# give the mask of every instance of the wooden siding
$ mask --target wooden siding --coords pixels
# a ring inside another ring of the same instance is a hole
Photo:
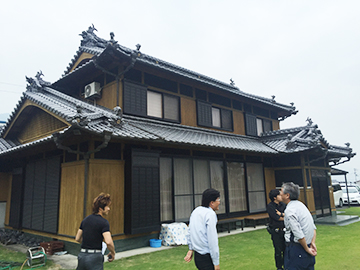
[[[307,198],[307,206],[312,215],[315,215],[316,211],[315,210],[315,204],[313,190],[312,188],[307,188],[307,194],[306,192]],[[302,188],[301,187],[300,192],[299,200],[305,204],[304,193],[304,189]]]
[[[12,175],[9,173],[0,173],[0,202],[6,202],[6,207],[5,220],[4,224],[9,224],[10,210],[11,197],[11,193]]]
[[[236,134],[245,135],[245,127],[244,116],[243,112],[237,111],[238,110],[233,110],[233,115],[234,133]]]
[[[84,191],[84,179],[85,161],[75,161],[77,162],[65,163],[62,164],[61,173],[60,195],[59,210],[59,220],[58,233],[62,235],[75,236],[80,224],[83,219]]]
[[[74,69],[78,67],[78,66],[81,62],[82,61],[85,59],[90,59],[95,55],[93,55],[89,53],[83,52],[74,64],[69,72],[69,73],[73,71]]]
[[[333,187],[330,187],[329,189],[330,203],[330,207],[332,212],[336,212],[336,208],[334,200],[333,189]]]
[[[10,187],[10,174],[6,173],[0,173],[0,202],[8,202],[8,191]]]
[[[48,136],[57,131],[64,129],[67,125],[48,114],[40,109],[36,109],[32,115],[26,122],[26,124],[23,128],[18,135],[18,139],[20,143],[25,143],[37,140]]]
[[[110,193],[112,201],[108,218],[110,224],[111,234],[120,234],[124,233],[124,161],[110,160],[103,160],[91,159],[89,162],[89,173],[88,186],[91,187],[88,192],[87,201],[87,215],[92,213],[92,206],[93,200],[100,192]]]
[[[275,174],[274,169],[272,168],[264,168],[265,183],[266,187],[266,195],[267,203],[270,203],[270,200],[268,195],[269,193],[272,189],[276,189]]]
[[[111,83],[106,85],[101,91],[101,99],[97,100],[97,104],[108,108],[111,109],[112,109],[117,106],[117,85],[116,80],[115,82],[111,82]],[[122,96],[122,93],[119,93],[119,96]]]
[[[18,136],[29,137],[35,137],[31,140],[36,140],[50,135],[54,132],[59,131],[63,129],[68,126],[68,123],[61,118],[51,113],[46,111],[30,100],[26,100],[17,114],[15,118],[11,123],[9,127],[3,136],[5,138],[17,138]],[[39,125],[35,127],[31,126],[30,120],[34,124]],[[42,120],[33,119],[35,118],[39,118],[42,117]],[[44,120],[48,122],[43,123],[40,121],[45,121]],[[40,126],[41,130],[37,130]]]
[[[274,132],[276,130],[278,130],[280,129],[280,125],[278,120],[272,120],[272,124]]]
[[[195,100],[188,98],[181,97],[180,104],[181,102],[181,124],[184,125],[193,126],[197,126],[197,119],[196,102]]]

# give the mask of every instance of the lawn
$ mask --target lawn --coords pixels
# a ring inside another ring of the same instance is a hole
[[[239,269],[270,270],[275,269],[273,254],[273,248],[270,236],[265,229],[219,238],[220,254],[220,263],[221,269],[228,269],[235,270]],[[360,249],[360,242],[357,234],[360,229],[360,221],[346,226],[335,226],[317,225],[317,240],[318,254],[315,267],[318,270],[347,269],[360,269],[360,263],[358,256]],[[166,269],[177,270],[196,269],[193,261],[190,263],[184,263],[183,258],[187,251],[187,246],[179,246],[171,249],[125,258],[109,263],[105,263],[105,269],[128,269],[132,270],[139,269]],[[21,262],[25,261],[25,255],[20,253],[10,252],[0,246],[0,260],[11,260]],[[345,214],[360,215],[360,207],[352,207],[348,209],[344,208]]]

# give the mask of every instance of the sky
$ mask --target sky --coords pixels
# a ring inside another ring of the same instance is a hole
[[[46,81],[53,82],[61,78],[80,45],[81,38],[79,34],[93,24],[97,30],[96,34],[101,38],[110,39],[110,32],[114,32],[117,43],[133,49],[139,42],[143,53],[228,83],[233,79],[236,86],[245,92],[269,98],[274,95],[277,102],[284,104],[294,103],[299,112],[279,124],[281,128],[304,126],[309,116],[318,127],[329,144],[343,146],[347,141],[357,154],[351,161],[335,167],[349,172],[346,178],[351,181],[360,180],[360,144],[359,135],[360,95],[360,31],[360,1],[356,0],[221,0],[152,0],[124,1],[120,0],[86,1],[35,1],[5,1],[0,11],[0,116],[14,111],[26,86],[25,76],[32,77],[41,70]]]

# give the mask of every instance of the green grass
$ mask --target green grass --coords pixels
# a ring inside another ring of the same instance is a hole
[[[3,261],[10,262],[15,262],[23,264],[26,259],[27,259],[26,254],[19,252],[14,251],[7,249],[3,246],[0,246],[0,261],[3,262]],[[47,260],[46,265],[43,267],[36,268],[40,270],[44,269],[48,269],[54,266],[54,263],[51,261]],[[25,270],[25,269],[29,269],[31,268],[26,265],[28,264],[25,264],[23,268]],[[21,267],[22,266],[20,266],[12,268],[13,269],[20,269]],[[0,264],[0,269],[6,268]]]
[[[270,236],[264,228],[260,230],[219,238],[220,254],[220,263],[221,269],[225,269],[235,270],[239,269],[260,270],[271,270],[275,269],[273,254],[273,248]],[[337,269],[348,270],[360,269],[360,261],[358,257],[360,249],[360,243],[358,233],[360,230],[360,221],[346,226],[337,226],[317,225],[317,238],[316,242],[318,250],[318,255],[316,258],[315,270],[328,270]],[[194,262],[186,263],[183,259],[188,249],[187,246],[179,246],[171,249],[125,258],[109,263],[105,263],[105,269],[126,269],[133,270],[160,269],[179,270],[196,269]],[[0,246],[0,260],[11,260],[22,262],[25,260],[25,255],[20,253],[11,252]],[[360,207],[343,208],[342,210],[347,214],[356,215],[360,216]],[[49,269],[47,268],[38,268],[41,269]]]

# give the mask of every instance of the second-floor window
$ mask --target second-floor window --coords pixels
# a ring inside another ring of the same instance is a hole
[[[260,118],[255,115],[249,114],[245,114],[245,119],[246,135],[255,136],[259,136],[263,133],[270,131],[272,131],[272,121],[267,119]]]
[[[232,111],[214,106],[210,103],[204,101],[198,100],[197,103],[197,121],[199,126],[211,127],[223,129],[228,130],[233,130],[233,126]]]
[[[180,121],[180,102],[179,97],[159,92],[148,90],[146,86],[140,84],[136,84],[128,82],[124,82],[124,112],[133,115],[153,117],[178,122]]]

